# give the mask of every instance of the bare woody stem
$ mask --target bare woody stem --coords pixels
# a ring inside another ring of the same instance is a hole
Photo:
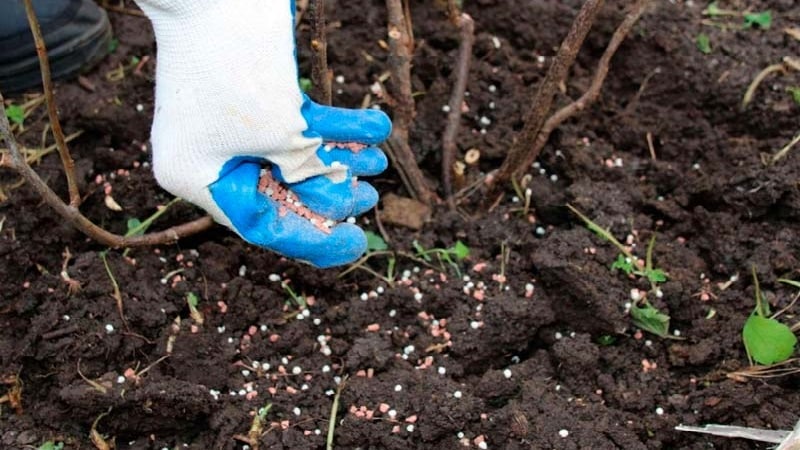
[[[389,100],[394,108],[393,127],[392,133],[386,144],[386,149],[410,194],[416,199],[426,204],[431,204],[437,197],[427,183],[418,165],[408,142],[409,130],[415,115],[415,106],[412,94],[411,73],[411,64],[414,43],[410,17],[408,13],[408,4],[404,6],[400,0],[386,0],[388,19],[388,35],[389,47],[388,66],[391,74]]]
[[[27,18],[33,36],[40,65],[43,87],[46,100],[50,124],[67,180],[70,202],[70,206],[77,208],[82,202],[75,175],[74,162],[70,154],[62,128],[59,120],[52,87],[51,73],[46,48],[39,23],[32,5],[32,0],[24,0]]]
[[[327,60],[327,44],[326,29],[325,0],[312,0],[309,8],[311,19],[311,41],[310,45],[312,53],[311,66],[312,70],[311,72],[312,90],[311,97],[319,103],[326,105],[331,105],[332,101],[332,95],[331,78],[328,67]]]
[[[63,219],[88,236],[104,245],[115,248],[166,244],[210,228],[213,224],[213,220],[208,216],[161,231],[137,236],[126,237],[112,233],[98,226],[81,214],[76,206],[66,204],[41,178],[27,163],[19,148],[18,143],[11,132],[9,123],[5,111],[2,95],[0,95],[0,137],[6,142],[9,153],[2,158],[2,166],[8,167],[14,170],[41,196],[45,203],[58,213]]]
[[[536,160],[552,132],[564,122],[582,111],[595,102],[598,97],[608,73],[611,60],[634,25],[642,15],[649,0],[638,0],[633,6],[614,33],[598,63],[590,86],[579,99],[558,110],[547,120],[537,136],[533,145],[526,156],[524,167],[527,167]]]
[[[533,161],[527,162],[531,149],[547,119],[552,107],[559,85],[564,82],[586,37],[603,5],[604,0],[586,0],[573,22],[568,34],[562,43],[544,78],[529,102],[531,106],[524,119],[524,126],[520,136],[513,145],[503,163],[493,179],[493,185],[487,198],[488,203],[492,203],[502,185],[525,171]]]
[[[442,176],[443,186],[448,206],[451,210],[455,209],[455,205],[452,182],[453,166],[457,149],[456,140],[460,125],[462,106],[467,85],[474,41],[474,21],[469,15],[462,13],[458,20],[461,31],[461,38],[455,72],[456,76],[454,85],[449,102],[449,109],[446,128],[443,133],[442,142]]]

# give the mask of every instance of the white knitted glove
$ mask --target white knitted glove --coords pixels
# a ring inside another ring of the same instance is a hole
[[[266,202],[255,194],[259,176],[252,170],[236,170],[257,160],[272,163],[276,180],[295,192],[314,213],[336,220],[364,212],[377,202],[377,194],[369,184],[356,181],[353,175],[374,175],[386,168],[385,156],[373,146],[387,137],[391,127],[387,117],[380,112],[346,110],[315,105],[300,92],[295,59],[293,0],[135,0],[153,23],[157,44],[156,99],[152,136],[154,173],[160,185],[173,194],[204,208],[219,222],[233,229],[248,241],[318,265],[340,264],[359,257],[366,243],[362,232],[350,224],[338,224],[329,235],[312,235],[317,229],[304,230],[293,218],[291,227],[284,222],[285,208]],[[369,148],[347,155],[323,143],[349,141]],[[302,246],[314,244],[319,252],[341,253],[320,261]],[[371,158],[359,171],[357,158]]]

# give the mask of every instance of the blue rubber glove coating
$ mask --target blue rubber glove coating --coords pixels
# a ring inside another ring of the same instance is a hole
[[[316,213],[337,221],[362,214],[372,208],[378,201],[378,192],[368,183],[357,180],[353,177],[377,175],[387,168],[388,162],[384,153],[374,145],[386,140],[391,131],[391,122],[386,114],[378,110],[350,109],[318,105],[305,95],[301,111],[310,127],[303,134],[311,138],[322,138],[323,144],[316,152],[319,159],[327,166],[338,164],[347,167],[346,179],[337,183],[325,176],[312,177],[299,183],[286,184],[306,206]],[[332,143],[356,143],[369,146],[361,150],[355,151],[343,148],[331,147]],[[279,167],[274,166],[272,170],[273,177],[278,181],[285,182]]]
[[[321,268],[343,265],[354,261],[366,251],[366,237],[359,227],[345,223],[334,226],[328,234],[291,211],[281,212],[281,204],[258,191],[260,172],[267,161],[256,158],[234,158],[221,169],[219,180],[209,187],[213,199],[228,218],[239,235],[248,242],[274,251],[282,255],[303,261]],[[337,164],[345,167],[348,177],[337,184],[323,174],[299,182],[285,184],[310,210],[336,221],[368,211],[378,202],[378,193],[369,183],[357,181],[355,177],[375,175],[385,170],[388,164],[385,154],[375,146],[387,138],[391,131],[391,122],[385,114],[376,110],[354,110],[318,105],[306,97],[302,109],[309,126],[304,135],[323,139],[317,155],[326,166]],[[368,145],[365,149],[354,151],[344,148],[331,147],[331,143],[353,143]],[[273,165],[272,174],[277,181],[283,181],[279,167]]]
[[[330,233],[325,233],[313,225],[307,220],[290,211],[285,211],[282,216],[279,203],[257,191],[262,165],[261,161],[245,158],[237,158],[228,162],[223,169],[221,178],[209,187],[213,198],[230,220],[236,231],[248,242],[274,251],[284,256],[300,260],[321,268],[326,268],[346,264],[355,260],[365,252],[367,244],[366,238],[362,230],[357,226],[345,223],[338,224],[332,228]]]

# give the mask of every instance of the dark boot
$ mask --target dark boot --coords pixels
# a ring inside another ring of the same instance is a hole
[[[76,75],[82,70],[95,64],[107,54],[112,34],[107,14],[91,0],[32,0],[41,27],[48,53],[53,79],[65,78]],[[41,76],[34,41],[29,27],[22,0],[3,0],[0,9],[0,92],[5,93],[17,92],[41,86]]]

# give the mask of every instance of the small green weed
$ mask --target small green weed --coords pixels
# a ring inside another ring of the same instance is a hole
[[[703,15],[709,16],[712,20],[703,21],[704,24],[719,27],[725,29],[730,28],[751,29],[753,28],[766,29],[770,28],[772,24],[772,12],[769,10],[753,12],[746,12],[735,10],[720,8],[717,1],[712,1],[703,12]],[[727,23],[723,20],[727,17],[742,17],[742,22],[738,25]]]
[[[800,86],[794,86],[792,87],[787,87],[786,89],[790,94],[791,95],[794,102],[798,105],[800,105]]]
[[[6,107],[5,113],[8,119],[12,124],[16,124],[22,126],[24,122],[25,118],[25,111],[24,107],[20,105],[13,104]]]
[[[601,336],[597,338],[597,344],[604,347],[611,346],[615,344],[617,340],[618,339],[614,336],[610,335],[601,335]]]
[[[290,297],[290,298],[301,311],[308,307],[307,301],[304,295],[298,294],[293,290],[289,284],[282,280],[281,286],[284,290]]]
[[[367,252],[387,250],[389,247],[385,240],[379,235],[371,231],[366,231],[365,233],[367,240]]]
[[[38,447],[37,450],[61,450],[65,447],[64,446],[63,442],[60,442],[56,443],[52,441],[47,441]]]
[[[753,312],[745,323],[742,332],[742,337],[748,357],[752,366],[754,361],[759,364],[770,365],[783,362],[790,358],[794,351],[797,339],[789,327],[777,320],[774,316],[770,317],[769,304],[763,300],[755,265],[752,270],[755,293],[756,306]]]
[[[164,214],[175,204],[181,201],[181,198],[174,198],[163,207],[159,209],[149,217],[144,220],[143,221],[137,218],[129,218],[127,222],[127,230],[124,236],[127,237],[134,237],[144,235],[150,226],[159,218]],[[126,248],[123,253],[123,256],[127,256],[131,248]]]
[[[186,298],[187,302],[190,312],[190,317],[199,325],[203,325],[204,321],[204,316],[202,312],[197,308],[199,303],[199,298],[193,292],[189,292]]]
[[[427,262],[432,262],[432,255],[437,258],[442,271],[445,271],[444,263],[447,263],[460,277],[461,273],[460,269],[456,261],[461,261],[468,257],[470,252],[469,247],[459,240],[451,247],[445,249],[439,248],[425,249],[416,239],[412,244],[416,252],[416,256]]]
[[[696,36],[696,45],[699,51],[705,54],[710,54],[712,51],[709,34],[701,33]]]
[[[390,286],[394,285],[397,274],[396,270],[397,260],[400,257],[411,260],[446,273],[448,265],[460,277],[462,272],[458,263],[469,257],[470,250],[468,246],[459,240],[451,247],[426,249],[417,241],[413,241],[414,253],[389,249],[388,243],[379,235],[367,230],[367,252],[364,256],[344,270],[337,276],[342,277],[358,269],[364,271],[385,282]],[[387,266],[385,276],[366,264],[369,260],[378,257],[387,257]]]
[[[757,27],[761,29],[770,29],[772,22],[772,12],[769,10],[766,11],[753,13],[744,13],[744,28],[752,28]]]
[[[649,292],[657,296],[661,292],[658,284],[667,281],[669,275],[662,269],[653,266],[653,253],[655,242],[655,235],[652,236],[648,244],[644,264],[621,243],[607,230],[603,228],[583,214],[571,205],[566,206],[583,221],[589,230],[593,232],[602,239],[613,244],[621,252],[611,266],[611,270],[619,270],[628,275],[645,278],[649,281],[651,288]],[[670,316],[656,309],[647,299],[647,293],[634,302],[630,310],[631,317],[634,324],[643,330],[664,338],[673,338],[669,333]]]

